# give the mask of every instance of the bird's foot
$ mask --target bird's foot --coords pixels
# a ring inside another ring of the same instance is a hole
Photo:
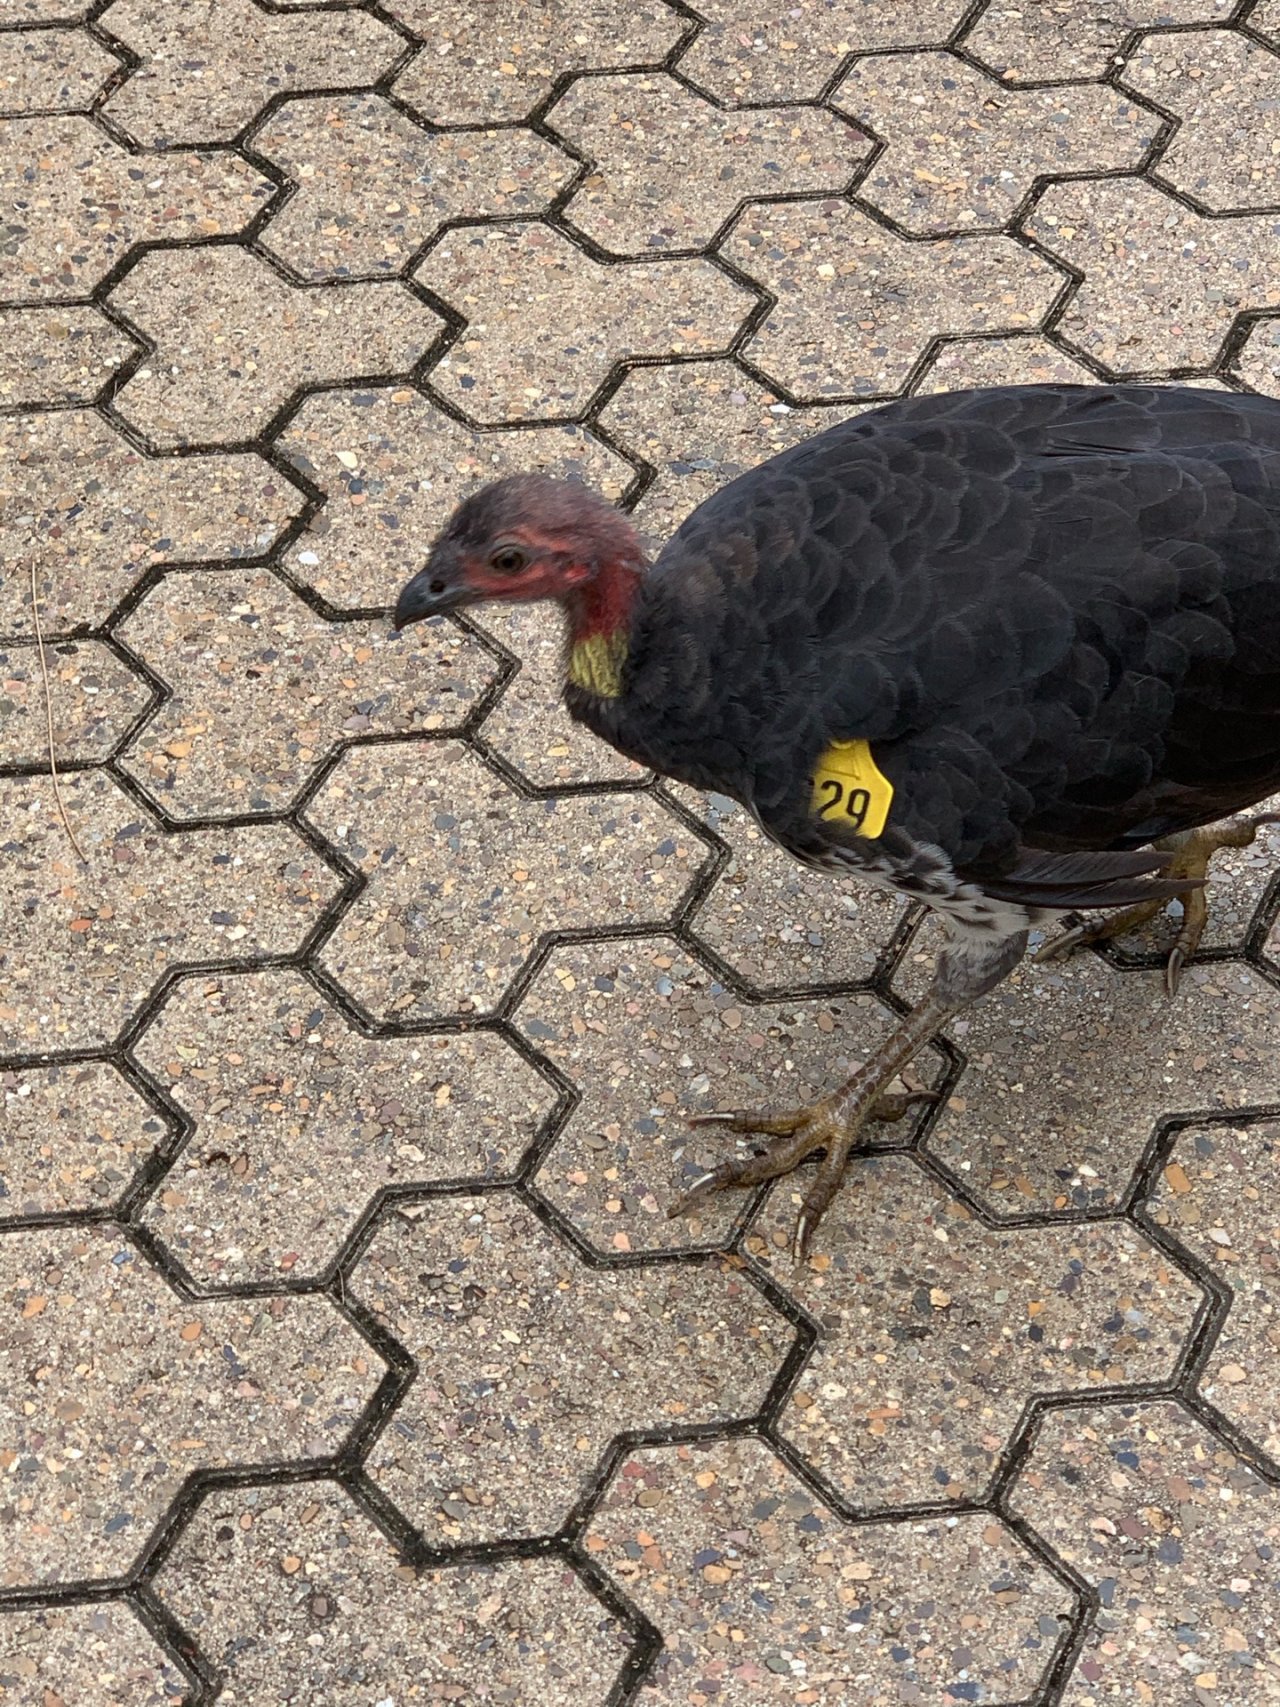
[[[889,1093],[882,1090],[884,1079],[862,1081],[857,1074],[838,1093],[816,1103],[789,1111],[739,1111],[692,1116],[690,1125],[769,1136],[773,1141],[750,1157],[725,1162],[703,1175],[667,1212],[673,1218],[692,1213],[711,1195],[731,1188],[754,1186],[792,1171],[805,1157],[824,1150],[825,1154],[804,1197],[793,1240],[793,1260],[802,1261],[817,1226],[839,1188],[850,1151],[860,1130],[870,1121],[897,1121],[916,1104],[937,1101],[940,1093],[926,1090]]]
[[[1033,962],[1040,963],[1065,958],[1079,948],[1123,936],[1147,923],[1162,913],[1168,904],[1166,897],[1130,906],[1120,911],[1065,930],[1046,940],[1033,956]],[[1184,897],[1184,916],[1186,904]]]
[[[1252,844],[1262,826],[1280,821],[1280,813],[1269,813],[1250,819],[1234,819],[1196,829],[1169,841],[1174,851],[1165,875],[1173,880],[1186,879],[1192,886],[1179,894],[1184,915],[1166,964],[1165,979],[1167,994],[1175,995],[1185,965],[1195,954],[1210,913],[1204,885],[1212,855],[1225,848],[1242,848]],[[1163,898],[1125,908],[1119,912],[1068,930],[1045,942],[1033,958],[1038,962],[1061,958],[1079,947],[1123,936],[1161,914],[1169,902]]]

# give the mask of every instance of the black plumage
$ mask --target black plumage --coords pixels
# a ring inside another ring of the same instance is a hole
[[[647,570],[630,524],[580,486],[522,475],[485,487],[461,505],[397,604],[397,624],[484,599],[559,598],[568,613],[568,709],[615,747],[666,775],[737,798],[795,858],[887,884],[938,909],[948,932],[929,993],[845,1086],[807,1109],[717,1117],[734,1130],[772,1135],[764,1150],[714,1167],[671,1212],[693,1212],[707,1192],[769,1180],[823,1151],[796,1228],[800,1253],[838,1187],[847,1155],[866,1121],[902,1110],[885,1087],[943,1023],[1000,982],[1025,952],[1029,928],[1061,908],[1126,906],[1147,913],[1178,892],[1186,913],[1168,969],[1171,988],[1204,923],[1203,872],[1216,847],[1246,845],[1259,823],[1201,829],[1280,790],[1280,401],[1187,388],[1022,386],[900,400],[831,428],[735,480],[697,508]],[[854,817],[824,815],[825,789]]]
[[[1132,874],[1157,864],[1118,857],[1156,839],[1220,818],[1280,789],[1280,404],[1270,399],[1189,389],[1026,386],[902,400],[830,429],[732,482],[694,512],[664,548],[637,595],[620,698],[602,700],[570,684],[569,709],[617,746],[663,772],[746,801],[772,836],[804,859],[823,858],[823,842],[837,840],[842,861],[908,863],[917,844],[940,847],[957,875],[995,897],[1038,905],[1121,904],[1151,891]],[[890,823],[879,843],[849,837],[811,812],[809,776],[831,741],[863,736],[895,792]]]

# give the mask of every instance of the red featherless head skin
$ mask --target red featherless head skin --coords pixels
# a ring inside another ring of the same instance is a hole
[[[427,565],[403,591],[396,609],[397,626],[446,610],[487,601],[526,602],[557,600],[568,612],[571,642],[614,636],[625,629],[645,564],[638,536],[627,518],[583,485],[539,475],[519,475],[488,485],[463,502],[433,547]]]

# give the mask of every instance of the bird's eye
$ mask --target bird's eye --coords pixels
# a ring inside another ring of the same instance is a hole
[[[490,561],[492,569],[502,573],[514,574],[525,568],[527,561],[526,554],[518,547],[507,545],[501,547],[492,554]]]

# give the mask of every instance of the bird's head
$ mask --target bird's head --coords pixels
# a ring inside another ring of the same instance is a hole
[[[622,621],[645,563],[636,533],[625,516],[583,485],[535,474],[512,476],[483,487],[460,504],[432,546],[426,564],[401,590],[393,616],[397,630],[430,616],[487,601],[528,602],[553,599],[567,607],[573,637],[607,631]]]

